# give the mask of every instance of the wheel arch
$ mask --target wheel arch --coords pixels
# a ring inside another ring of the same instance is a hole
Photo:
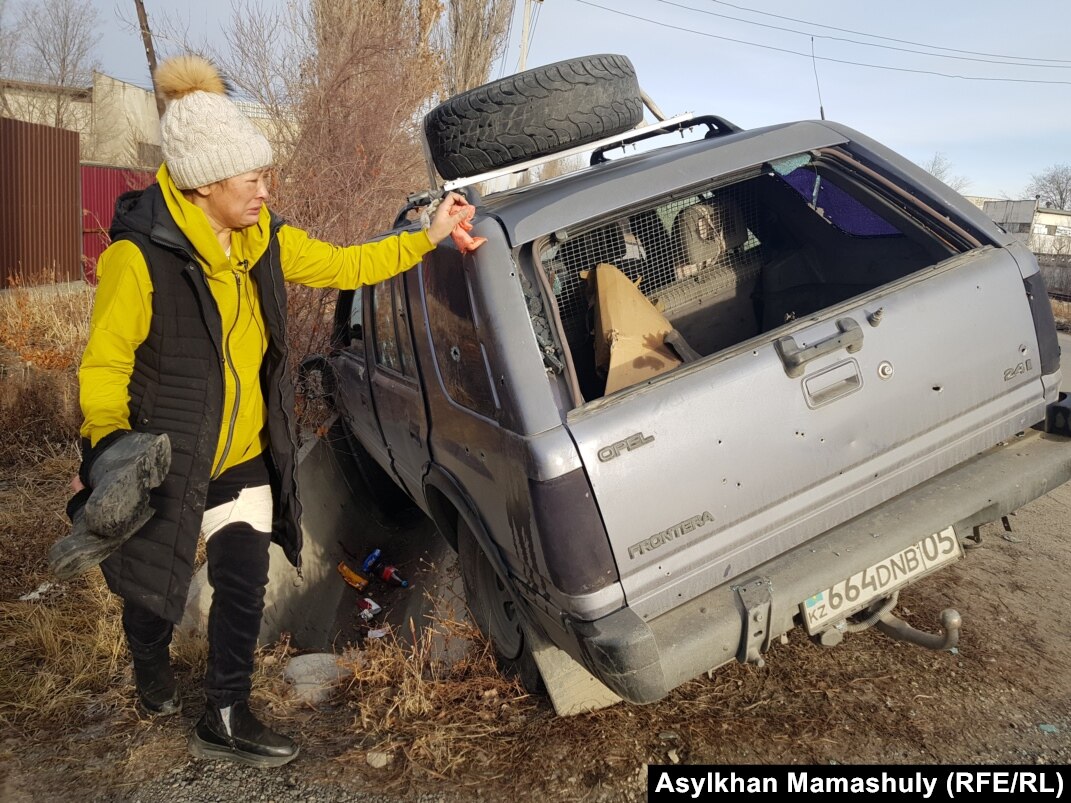
[[[424,479],[424,491],[429,513],[438,530],[456,553],[458,546],[458,523],[463,520],[481,548],[488,556],[496,570],[505,583],[509,581],[508,570],[492,540],[474,503],[455,478],[440,466],[432,462]]]
[[[458,524],[463,521],[519,609],[529,627],[539,627],[528,613],[528,605],[520,595],[499,550],[495,544],[476,507],[453,476],[433,463],[424,481],[424,489],[430,515],[438,530],[454,550],[458,552]]]

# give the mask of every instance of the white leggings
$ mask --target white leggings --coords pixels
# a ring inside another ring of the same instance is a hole
[[[270,533],[272,529],[273,505],[271,490],[269,484],[243,488],[236,499],[216,506],[205,511],[202,518],[201,533],[206,540],[227,525],[241,522],[249,524],[253,529],[263,533]]]

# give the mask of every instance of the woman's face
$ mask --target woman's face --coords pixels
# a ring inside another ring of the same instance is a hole
[[[206,189],[204,209],[211,221],[221,227],[236,230],[245,228],[256,223],[263,205],[268,199],[267,179],[268,167],[246,173],[209,185]]]

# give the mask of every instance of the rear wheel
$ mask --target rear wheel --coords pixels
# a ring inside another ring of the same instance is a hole
[[[463,519],[459,517],[458,530],[458,555],[469,610],[475,622],[485,637],[491,642],[497,661],[504,672],[517,675],[528,693],[545,694],[546,690],[534,659],[522,625],[521,615],[505,586]]]

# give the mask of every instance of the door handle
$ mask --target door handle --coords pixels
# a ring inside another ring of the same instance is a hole
[[[412,438],[419,443],[422,442],[422,437],[419,424],[416,422],[411,420],[409,423],[409,433]]]
[[[863,345],[863,330],[857,322],[850,318],[841,318],[836,321],[838,333],[808,346],[801,348],[791,335],[776,339],[775,344],[784,366],[787,376],[795,378],[801,376],[804,372],[806,363],[812,360],[843,348],[849,353],[859,352]]]
[[[805,399],[809,407],[814,409],[853,393],[862,388],[862,378],[856,359],[848,358],[809,376],[802,381]]]

